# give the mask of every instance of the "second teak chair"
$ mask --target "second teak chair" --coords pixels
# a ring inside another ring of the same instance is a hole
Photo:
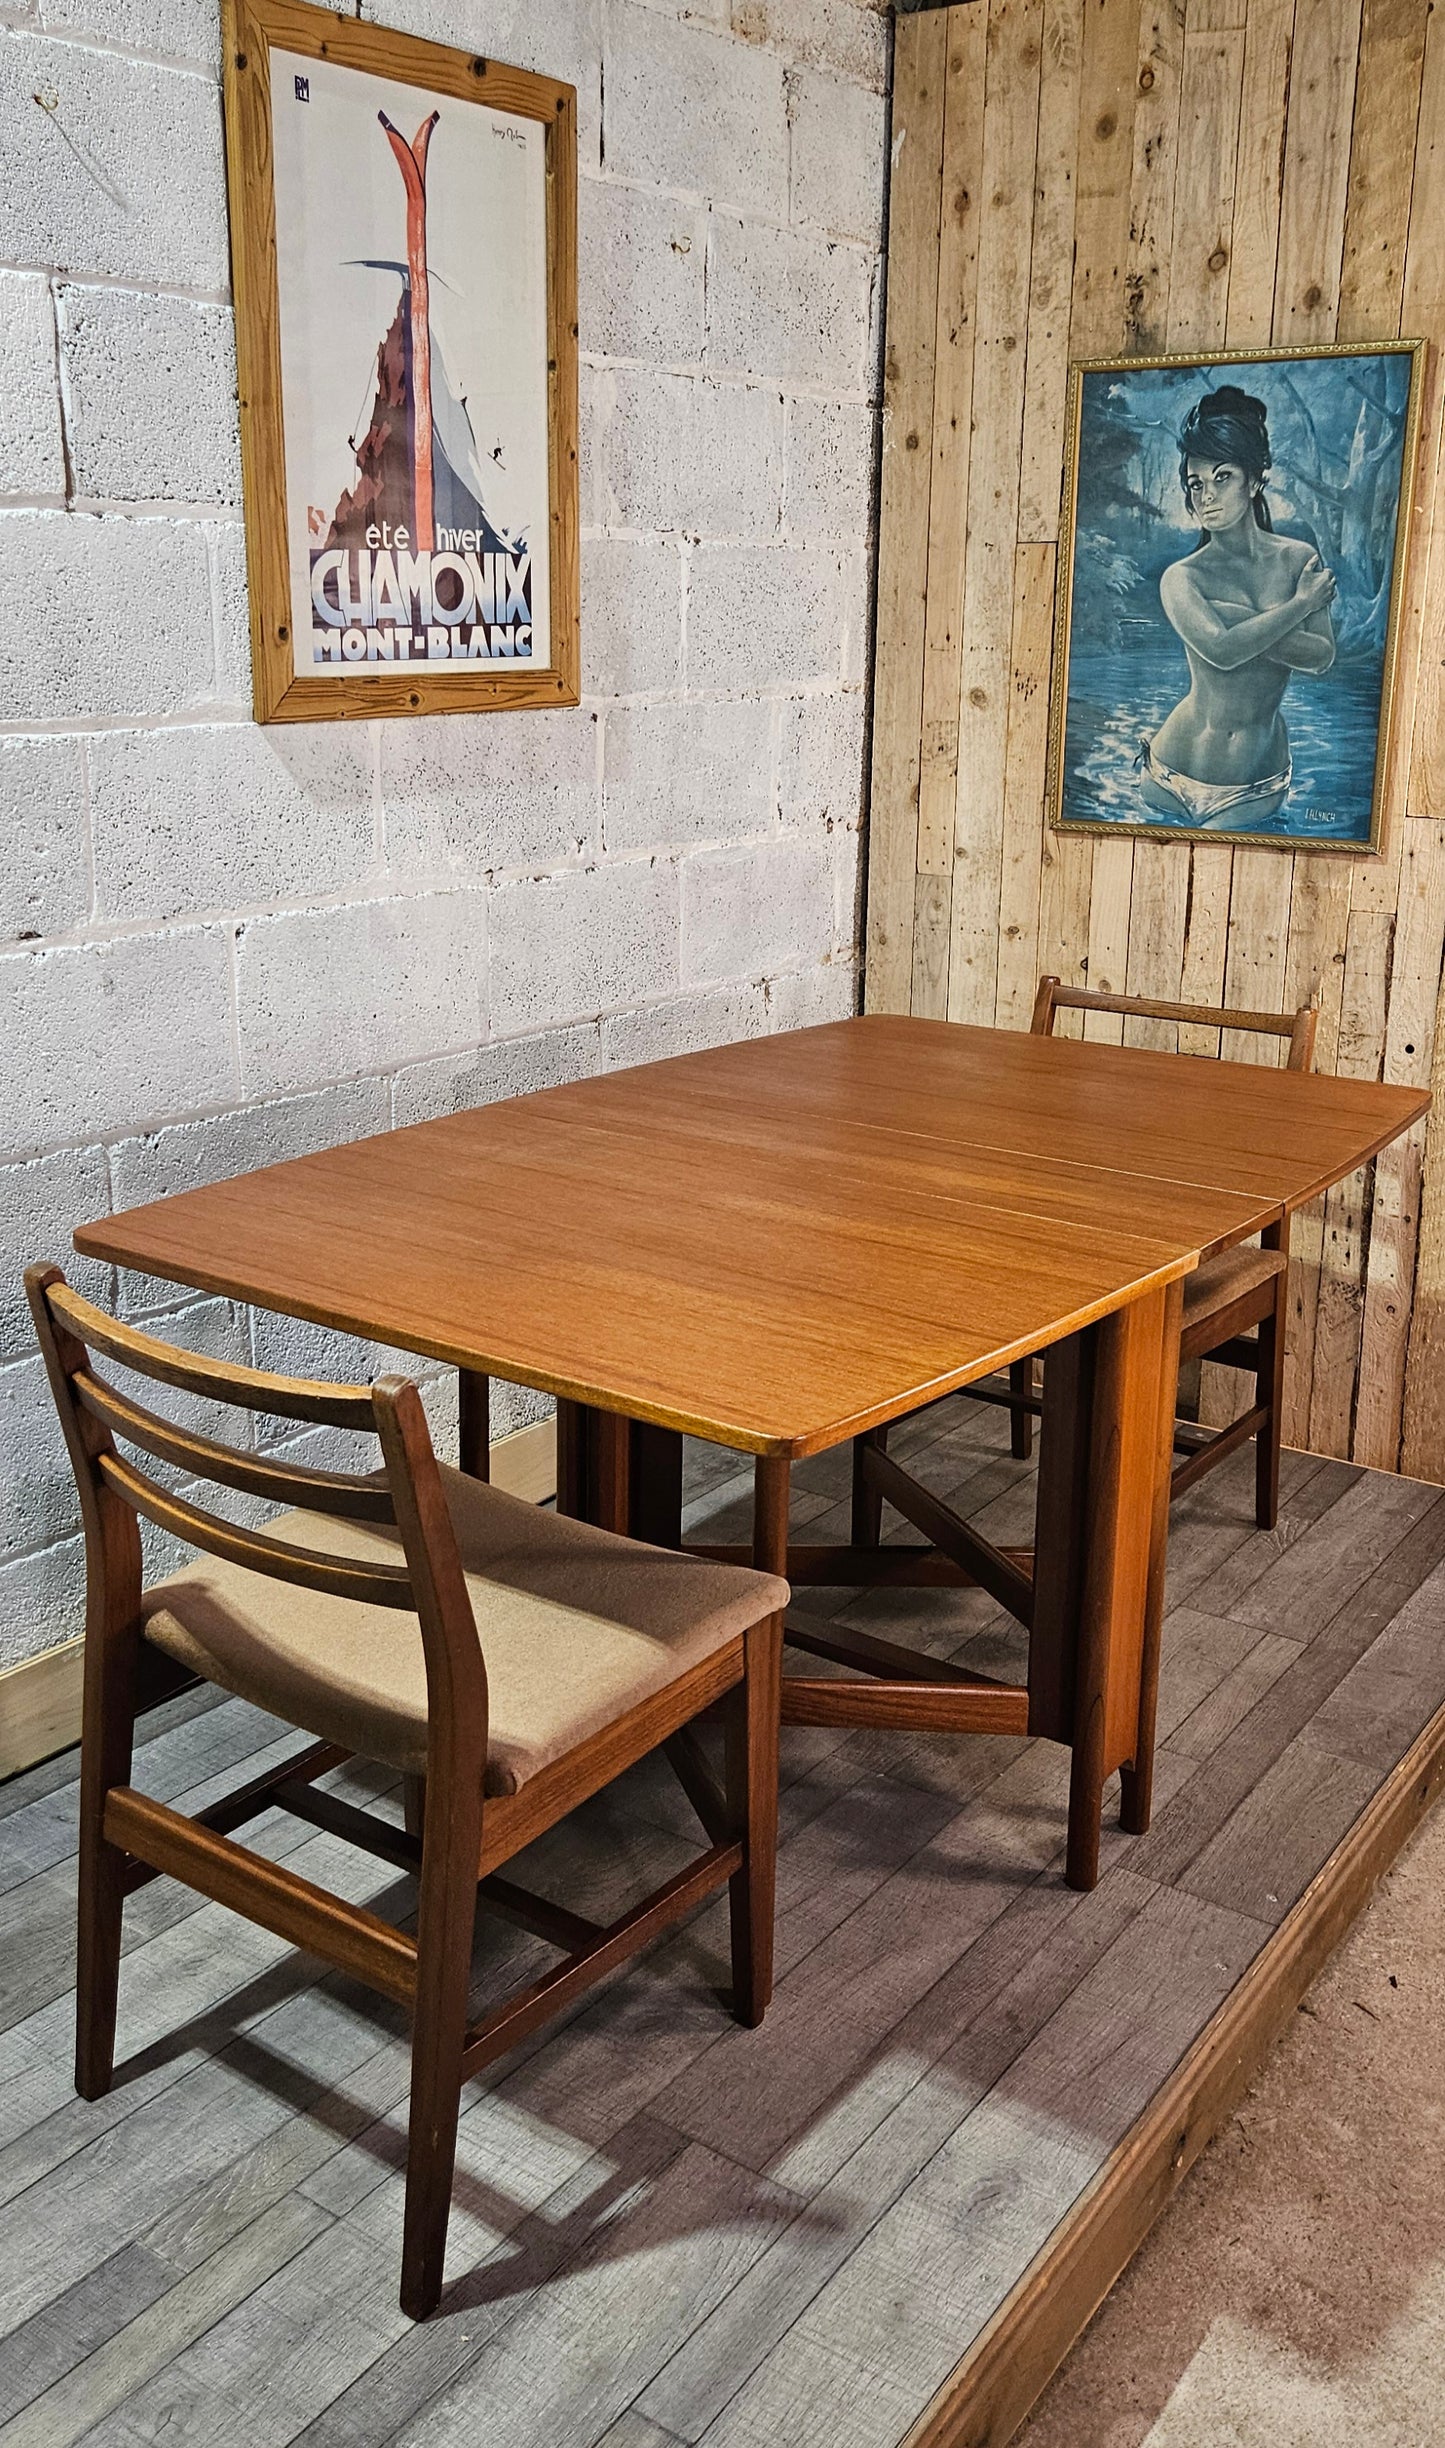
[[[1180,1363],[1205,1359],[1254,1376],[1254,1402],[1228,1426],[1214,1432],[1183,1420],[1176,1427],[1176,1445],[1185,1454],[1172,1473],[1171,1494],[1176,1496],[1251,1437],[1256,1440],[1255,1505],[1257,1526],[1270,1530],[1277,1523],[1288,1260],[1288,1219],[1265,1230],[1259,1247],[1232,1247],[1205,1258],[1185,1282],[1180,1348]],[[1031,1023],[1031,1034],[1051,1036],[1059,1009],[1096,1012],[1288,1039],[1287,1069],[1311,1069],[1319,1013],[1309,1005],[1285,1014],[1161,1001],[1065,986],[1055,975],[1040,978]],[[1035,1361],[1026,1358],[1011,1365],[1007,1392],[987,1386],[965,1389],[970,1395],[1006,1404],[1011,1414],[1011,1447],[1016,1458],[1028,1458],[1032,1446],[1032,1420],[1041,1406],[1034,1387]]]

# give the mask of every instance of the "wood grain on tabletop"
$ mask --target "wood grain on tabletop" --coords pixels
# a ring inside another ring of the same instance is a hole
[[[1201,1250],[1260,1228],[1281,1204],[1360,1160],[1422,1108],[1417,1091],[1191,1064],[1187,1120],[1175,1061],[1130,1051],[894,1018],[833,1025],[574,1084],[305,1157],[83,1227],[76,1245],[90,1254],[753,1450],[807,1453],[1036,1349],[1193,1265]]]
[[[1200,1247],[1263,1220],[1258,1200],[1167,1196],[1160,1221],[1073,1181],[984,1153],[976,1183],[950,1148],[945,1196],[926,1194],[910,1171],[931,1145],[910,1132],[895,1171],[883,1136],[868,1136],[866,1178],[843,1152],[857,1143],[855,1098],[896,1103],[915,1053],[907,1028],[856,1089],[846,1074],[857,1023],[815,1033],[822,1085],[798,1114],[792,1040],[753,1046],[739,1067],[704,1057],[543,1093],[303,1158],[84,1227],[78,1245],[125,1264],[756,1450],[806,1452],[1044,1344],[1192,1265]],[[734,1147],[728,1132],[773,1101],[780,1072],[792,1141],[758,1155]],[[657,1095],[691,1104],[686,1128],[662,1128]],[[940,1134],[957,1104],[947,1080],[928,1099]]]

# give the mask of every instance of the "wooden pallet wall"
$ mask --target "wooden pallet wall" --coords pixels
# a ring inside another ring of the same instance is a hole
[[[1440,442],[1445,302],[1445,10],[1426,0],[964,0],[898,20],[866,993],[868,1007],[1022,1027],[1039,972],[1155,996],[1285,1007],[1319,1001],[1321,1067],[1436,1085],[1440,1116],[1296,1221],[1287,1439],[1319,1451],[1445,1481],[1445,1032],[1436,1029],[1445,941],[1445,517]],[[1379,862],[1214,844],[1059,837],[1044,825],[1043,806],[1067,365],[1073,356],[1391,338],[1403,333],[1432,341],[1402,643],[1386,854]],[[1238,1382],[1214,1372],[1205,1416],[1220,1417]],[[1130,1040],[1174,1045],[1173,1030],[1129,1024]],[[1270,1042],[1246,1039],[1227,1053],[1276,1059]],[[1185,1051],[1214,1050],[1205,1034],[1184,1030]]]

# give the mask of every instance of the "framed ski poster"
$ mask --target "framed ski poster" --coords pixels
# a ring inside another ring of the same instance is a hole
[[[579,692],[575,91],[568,85],[293,0],[225,0],[225,103],[255,717],[263,723],[578,703]]]

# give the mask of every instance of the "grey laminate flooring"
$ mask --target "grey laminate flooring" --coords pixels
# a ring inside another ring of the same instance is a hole
[[[1279,1532],[1252,1531],[1249,1456],[1209,1477],[1175,1512],[1155,1828],[1139,1841],[1108,1831],[1100,1886],[1082,1898],[1062,1885],[1066,1754],[1021,1740],[795,1733],[785,1738],[777,1999],[762,2030],[745,2034],[725,2015],[726,1907],[704,1913],[467,2094],[443,2312],[417,2329],[396,2308],[407,2063],[401,2013],[164,1880],[128,1907],[117,2087],[95,2106],[70,2091],[74,1755],[0,1787],[0,2445],[360,2448],[385,2441],[484,2448],[892,2448],[1428,1717],[1444,1702],[1445,1492],[1290,1455]],[[604,1914],[684,1860],[698,1836],[667,1769],[649,1761],[534,1849],[526,1875]],[[996,1537],[1028,1536],[1030,1472],[1007,1457],[1002,1416],[960,1399],[900,1432],[895,1450]],[[193,1807],[292,1738],[243,1704],[194,1696],[148,1720],[136,1782]],[[810,1594],[861,1624],[1016,1673],[1023,1635],[979,1592]],[[405,1915],[410,1886],[328,1838],[271,1815],[256,1838],[309,1874]],[[747,1488],[729,1456],[691,1452],[692,1519],[742,1523]],[[799,1466],[795,1504],[820,1537],[844,1535],[845,1456]],[[530,1939],[488,1926],[477,1952],[479,1988],[550,1958]],[[339,1779],[394,1809],[387,1777]]]

